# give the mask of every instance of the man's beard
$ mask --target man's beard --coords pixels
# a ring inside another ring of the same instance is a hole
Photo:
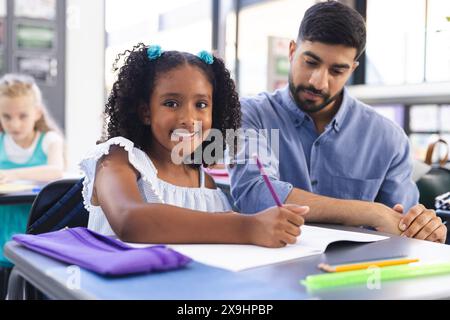
[[[340,95],[342,91],[338,92],[335,96],[331,97],[329,94],[317,89],[312,86],[306,87],[302,85],[294,86],[291,75],[289,75],[289,88],[291,95],[295,102],[298,107],[303,111],[307,113],[315,113],[323,109],[336,100]],[[316,105],[313,101],[305,99],[300,99],[299,95],[301,91],[305,91],[305,90],[309,91],[313,93],[322,97],[323,103]]]

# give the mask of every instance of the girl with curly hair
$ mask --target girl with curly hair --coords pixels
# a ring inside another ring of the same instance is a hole
[[[140,44],[116,58],[115,69],[122,56],[125,60],[105,107],[105,130],[103,140],[80,165],[86,176],[84,183],[83,194],[85,206],[90,213],[88,228],[106,235],[117,235],[122,241],[140,243],[244,243],[272,247],[280,247],[290,243],[294,243],[304,221],[302,216],[308,208],[289,205],[280,208],[275,207],[254,215],[245,215],[233,212],[227,198],[202,168],[210,163],[203,161],[193,163],[185,160],[193,157],[195,152],[206,148],[211,142],[208,137],[211,130],[218,130],[225,136],[228,129],[239,129],[241,120],[240,105],[233,81],[222,60],[204,51],[197,55],[175,51],[162,51],[160,47]],[[226,138],[221,147],[223,152],[230,142]]]

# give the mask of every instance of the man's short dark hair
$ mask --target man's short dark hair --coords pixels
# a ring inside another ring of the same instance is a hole
[[[299,29],[298,40],[300,41],[305,40],[315,42],[315,41],[330,44],[342,45],[357,49],[355,60],[358,59],[365,48],[366,42],[366,27],[363,17],[355,10],[343,4],[336,1],[328,1],[316,4],[309,8],[305,13]]]

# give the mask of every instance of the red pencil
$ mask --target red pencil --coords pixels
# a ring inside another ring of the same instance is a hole
[[[259,160],[257,154],[253,154],[253,158],[255,159],[260,172],[275,202],[278,207],[282,207],[283,204],[282,204],[275,191],[265,171],[263,166]]]

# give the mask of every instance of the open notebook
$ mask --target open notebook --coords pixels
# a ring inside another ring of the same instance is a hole
[[[324,252],[329,244],[340,241],[347,241],[367,243],[386,239],[389,237],[356,232],[352,232],[309,226],[302,226],[302,233],[297,240],[296,244],[287,246],[282,248],[267,248],[251,245],[200,244],[167,245],[171,248],[201,263],[212,266],[234,271],[240,271],[248,269],[314,255],[320,254]],[[135,244],[127,243],[131,246],[136,247],[144,247],[149,245]]]

